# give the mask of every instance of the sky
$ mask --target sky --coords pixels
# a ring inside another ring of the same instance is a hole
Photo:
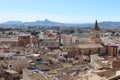
[[[48,19],[52,21],[60,22],[65,23],[88,23],[95,22],[96,18],[99,22],[106,21],[120,21],[120,0],[1,0],[0,3],[0,22],[4,22],[12,20],[13,21],[21,21],[26,22],[40,20]]]

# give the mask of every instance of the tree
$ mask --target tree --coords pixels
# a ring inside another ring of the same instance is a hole
[[[32,35],[36,35],[40,32],[36,32],[35,30],[32,32],[31,33]]]
[[[14,32],[9,32],[8,35],[12,35],[13,33]]]
[[[5,34],[5,31],[2,31],[2,34]]]
[[[72,33],[76,33],[75,32],[74,30],[70,30],[71,35]]]

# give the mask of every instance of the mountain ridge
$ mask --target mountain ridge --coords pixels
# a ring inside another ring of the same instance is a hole
[[[62,23],[53,21],[46,19],[44,21],[40,21],[40,20],[28,22],[16,21],[9,21],[2,23],[0,23],[1,26],[69,26],[67,27],[71,26],[75,26],[77,27],[81,26],[79,27],[83,26],[90,27],[90,26],[94,26],[94,23]],[[99,22],[98,25],[104,27],[120,27],[120,22],[106,21],[102,21],[104,22]]]

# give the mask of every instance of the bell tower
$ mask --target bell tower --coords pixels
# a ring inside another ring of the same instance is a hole
[[[92,32],[91,41],[94,43],[101,43],[101,31],[98,25],[97,19],[96,21]]]

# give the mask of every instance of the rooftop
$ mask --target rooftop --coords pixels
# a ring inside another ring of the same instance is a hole
[[[20,34],[17,36],[30,36],[30,34]]]
[[[43,72],[39,71],[34,71],[26,69],[24,69],[24,72],[26,72],[30,79],[31,80],[47,80],[48,79],[48,75],[47,77]],[[49,80],[53,80],[55,79],[52,79],[50,76]]]
[[[0,42],[17,42],[19,40],[16,38],[0,38]]]
[[[77,46],[80,48],[102,48],[103,46],[99,44],[82,44]]]
[[[17,72],[13,70],[5,70],[5,72],[12,74],[16,74]]]

